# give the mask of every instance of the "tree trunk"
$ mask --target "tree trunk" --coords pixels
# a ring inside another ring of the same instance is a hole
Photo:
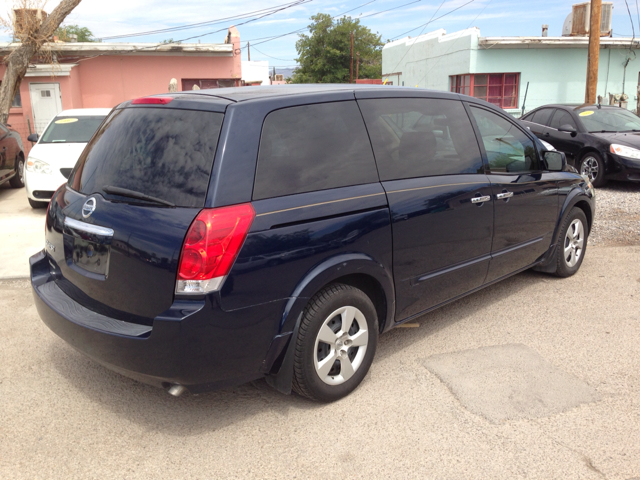
[[[9,115],[9,110],[15,96],[19,89],[20,84],[26,73],[30,61],[38,52],[44,43],[53,36],[53,34],[62,22],[80,2],[82,0],[63,0],[47,17],[36,31],[29,34],[27,38],[24,38],[21,45],[13,50],[3,61],[7,66],[5,74],[0,87],[0,123],[6,123]]]

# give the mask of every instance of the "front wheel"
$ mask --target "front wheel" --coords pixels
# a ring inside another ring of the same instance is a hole
[[[16,174],[10,181],[10,186],[13,188],[20,188],[24,187],[24,159],[20,156],[18,156],[15,161]]]
[[[587,175],[594,187],[600,187],[606,184],[605,173],[605,166],[601,156],[594,152],[589,152],[583,156],[580,162],[579,168],[580,174]]]
[[[586,217],[584,213],[581,209],[574,207],[565,218],[560,234],[556,252],[556,262],[557,264],[556,275],[560,277],[568,277],[576,273],[579,269],[583,261],[587,245],[588,235],[588,226]]]
[[[293,389],[299,394],[315,401],[331,402],[344,397],[353,391],[363,380],[369,369],[374,357],[378,338],[378,322],[376,310],[371,300],[363,291],[345,284],[333,284],[320,291],[311,299],[304,311],[299,330],[295,348]]]

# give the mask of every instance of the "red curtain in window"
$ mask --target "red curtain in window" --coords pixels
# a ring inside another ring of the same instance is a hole
[[[518,87],[519,73],[495,73],[493,74],[475,74],[451,76],[451,91],[454,92],[468,95],[485,100],[501,108],[517,108]]]

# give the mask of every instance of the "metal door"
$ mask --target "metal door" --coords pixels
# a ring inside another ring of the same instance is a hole
[[[35,131],[41,136],[50,120],[62,111],[62,107],[60,89],[59,83],[32,83],[30,86],[30,95]]]

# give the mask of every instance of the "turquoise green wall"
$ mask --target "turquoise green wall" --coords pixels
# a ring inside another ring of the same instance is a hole
[[[583,103],[585,94],[587,55],[587,48],[556,49],[552,47],[543,49],[499,49],[477,50],[475,62],[470,65],[471,73],[520,72],[519,108],[522,107],[527,81],[529,85],[525,110],[529,111],[541,105],[552,103]],[[628,109],[635,109],[640,61],[627,49],[607,49],[600,51],[597,95],[603,95],[604,103],[608,103],[608,93],[623,93],[623,84],[624,64],[627,58],[631,58],[626,69],[625,93],[629,94]]]

